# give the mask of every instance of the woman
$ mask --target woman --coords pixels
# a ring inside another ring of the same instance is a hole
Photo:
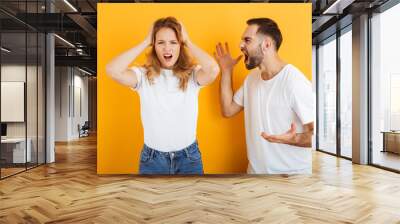
[[[196,133],[198,109],[198,95],[200,87],[212,84],[219,72],[219,67],[212,57],[191,42],[183,26],[173,17],[157,19],[146,38],[143,42],[113,59],[106,67],[108,73],[114,80],[135,90],[140,95],[142,124],[144,129],[144,146],[141,152],[139,174],[203,174],[203,166],[196,138]],[[135,60],[148,46],[152,47],[147,55],[147,63],[142,67],[128,67],[130,63]],[[189,52],[196,60],[198,64],[195,63]]]

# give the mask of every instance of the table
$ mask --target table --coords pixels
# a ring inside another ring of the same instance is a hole
[[[390,152],[398,154],[400,154],[400,131],[384,131],[380,132],[383,133],[383,148],[382,152]]]
[[[1,139],[1,153],[2,159],[6,159],[6,163],[22,163],[31,162],[31,148],[32,142],[30,138],[26,139],[28,143],[25,152],[25,144],[26,146],[25,138],[7,138],[5,139]]]

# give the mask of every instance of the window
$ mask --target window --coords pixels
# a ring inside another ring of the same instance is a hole
[[[370,101],[371,107],[370,115],[371,123],[372,152],[370,156],[373,164],[396,170],[400,170],[400,78],[400,64],[398,60],[400,49],[400,45],[398,41],[400,38],[400,34],[395,27],[398,27],[398,21],[400,21],[400,4],[399,4],[381,13],[373,15],[371,19],[371,42],[371,96]]]
[[[325,43],[319,45],[318,50],[318,108],[318,149],[324,151],[332,153],[336,153],[336,36],[334,36]]]
[[[341,156],[352,158],[352,36],[351,25],[342,32],[340,39],[340,123],[341,146],[340,148]]]

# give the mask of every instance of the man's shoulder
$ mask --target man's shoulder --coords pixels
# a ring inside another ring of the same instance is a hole
[[[304,76],[304,75],[299,68],[298,68],[292,64],[287,64],[286,67],[286,74],[292,75],[293,74],[300,74]]]
[[[292,64],[288,64],[287,67],[287,72],[286,72],[288,84],[297,84],[300,82],[306,82],[310,83],[310,79],[309,81],[308,79],[302,71],[293,65]]]
[[[258,69],[254,69],[252,70],[246,75],[245,82],[247,82],[256,81],[258,78],[260,74],[260,70]]]

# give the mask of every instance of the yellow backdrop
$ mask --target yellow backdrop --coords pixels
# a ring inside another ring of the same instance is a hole
[[[99,3],[98,8],[98,139],[97,170],[99,174],[120,174],[137,173],[140,153],[143,143],[143,132],[140,117],[140,107],[138,94],[128,88],[118,84],[108,77],[105,72],[105,65],[114,57],[141,42],[146,36],[151,24],[160,17],[173,16],[184,24],[192,41],[212,55],[217,42],[228,42],[233,56],[238,56],[240,52],[239,47],[240,38],[246,26],[246,22],[249,18],[262,17],[269,17],[276,21],[280,27],[283,35],[283,42],[279,52],[283,59],[299,68],[311,80],[311,4],[267,4],[263,3],[223,4],[158,4],[154,3],[132,4],[121,4]],[[213,174],[226,173],[245,173],[247,164],[243,112],[230,119],[223,118],[220,111],[219,98],[219,78],[211,85],[200,90],[198,127],[197,131],[199,144],[203,159],[205,173]],[[242,60],[234,72],[234,89],[239,88],[248,73]],[[141,65],[146,61],[143,53],[134,64]]]

